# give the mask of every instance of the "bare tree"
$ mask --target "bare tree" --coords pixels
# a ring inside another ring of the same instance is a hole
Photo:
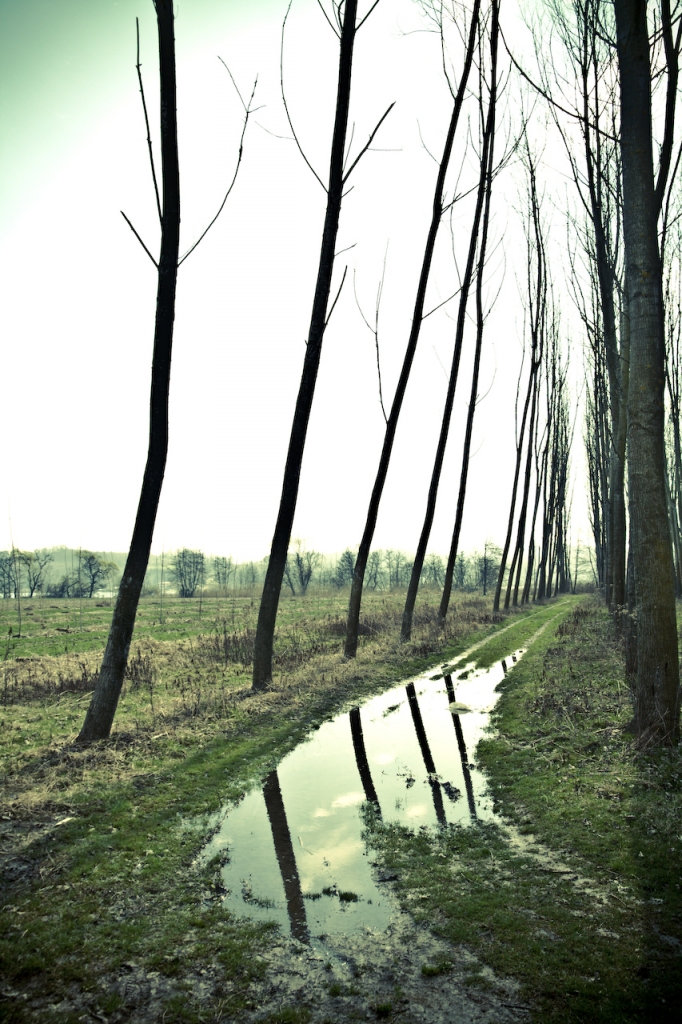
[[[368,15],[357,23],[357,0],[342,0],[333,6],[336,26],[329,22],[340,39],[337,97],[327,193],[327,202],[318,272],[303,369],[292,424],[278,512],[261,600],[255,641],[252,684],[254,691],[265,690],[271,681],[275,624],[295,513],[303,455],[325,331],[345,278],[345,272],[335,299],[329,304],[335,260],[335,249],[344,188],[352,171],[369,147],[377,131],[393,105],[385,113],[371,134],[368,142],[346,171],[345,166],[346,139],[350,98],[353,55],[356,34]]]
[[[536,161],[525,135],[525,158],[528,186],[526,211],[524,224],[527,251],[525,293],[528,332],[530,336],[530,363],[520,422],[518,420],[518,409],[523,368],[522,366],[517,389],[517,426],[515,467],[506,535],[500,562],[493,606],[495,611],[499,610],[513,531],[523,455],[526,449],[526,462],[523,483],[521,510],[518,521],[516,541],[507,583],[504,608],[509,606],[515,570],[520,570],[525,534],[525,525],[530,479],[537,407],[539,398],[545,336],[548,285],[547,278],[547,258],[536,172]]]
[[[295,547],[292,558],[293,558],[294,569],[299,589],[300,595],[305,595],[310,584],[313,574],[320,563],[321,557],[318,552],[310,551],[306,550],[301,539],[295,540]]]
[[[172,560],[170,574],[178,586],[179,596],[183,598],[193,598],[198,588],[203,585],[205,574],[205,556],[201,551],[184,548],[176,552]]]
[[[216,556],[213,560],[213,577],[217,586],[225,592],[229,585],[230,579],[235,575],[236,567],[231,557]]]
[[[665,486],[664,408],[663,391],[665,377],[664,320],[661,265],[657,227],[662,193],[660,187],[667,173],[665,149],[661,154],[659,181],[655,185],[652,146],[651,67],[646,4],[636,0],[615,0],[621,107],[621,150],[623,173],[623,214],[630,325],[630,370],[632,385],[628,397],[628,468],[630,524],[637,623],[637,659],[635,703],[638,740],[641,746],[676,743],[679,737],[679,677],[673,567]],[[665,44],[669,80],[676,82],[680,33],[675,47]],[[672,36],[669,4],[663,0],[661,32],[668,41]],[[674,98],[670,118],[674,118]]]
[[[492,585],[496,582],[499,568],[499,559],[501,552],[499,548],[488,540],[485,541],[483,554],[478,558],[478,586],[480,586],[485,596]]]
[[[436,508],[437,498],[457,385],[469,296],[476,271],[478,254],[478,282],[482,280],[487,240],[492,182],[492,169],[497,91],[498,4],[493,0],[490,36],[491,63],[487,114],[483,112],[483,72],[480,76],[479,107],[482,135],[476,205],[471,227],[466,265],[460,288],[459,305],[454,348],[439,437],[430,483],[424,520],[418,544],[402,617],[401,641],[410,640],[414,608]],[[477,301],[479,309],[476,349],[474,359],[472,398],[469,412],[475,410],[483,328],[483,313],[481,303]],[[444,594],[447,590],[446,608],[452,581],[452,575],[456,549],[445,572]],[[466,490],[466,468],[463,467],[461,479]],[[482,69],[484,60],[481,53],[479,60]],[[477,300],[481,297],[477,287]]]
[[[3,599],[9,599],[15,595],[16,581],[15,560],[13,552],[4,551],[0,553],[0,589]]]
[[[570,455],[573,433],[569,407],[567,363],[562,354],[559,317],[554,307],[549,318],[545,351],[546,408],[544,436],[537,482],[538,496],[542,496],[542,537],[534,596],[539,600],[570,590],[571,577],[569,562],[568,531],[569,522],[568,493]],[[524,601],[529,599],[532,565],[531,548],[529,552],[529,570],[524,591]]]
[[[426,293],[437,236],[445,207],[445,182],[474,55],[478,44],[480,0],[474,0],[461,75],[457,91],[452,90],[454,102],[436,181],[430,223],[423,256],[412,318],[412,324],[397,386],[386,423],[386,430],[375,481],[370,499],[363,534],[358,551],[350,595],[344,651],[346,657],[355,657],[357,653],[359,621],[365,572],[376,525],[380,503],[391,457],[395,435],[423,321]]]
[[[485,318],[483,299],[483,282],[486,265],[493,177],[495,132],[498,82],[497,77],[497,58],[499,27],[499,3],[493,0],[492,7],[492,23],[490,33],[490,88],[488,112],[484,132],[484,141],[481,168],[485,173],[481,180],[485,194],[485,200],[476,274],[476,337],[470,393],[461,463],[459,490],[453,531],[443,584],[443,590],[437,618],[442,629],[445,625],[462,525],[467,486],[474,418],[478,401],[478,387]],[[482,97],[478,97],[481,107],[482,117]]]
[[[81,743],[108,737],[115,713],[126,666],[139,598],[147,566],[166,461],[168,442],[168,399],[179,250],[180,199],[177,139],[175,53],[172,0],[155,0],[158,30],[161,95],[161,134],[163,203],[161,217],[161,250],[158,265],[158,282],[151,393],[149,449],[132,541],[120,586],[99,679],[79,737]]]
[[[154,0],[157,23],[159,54],[162,187],[159,195],[139,59],[139,29],[137,69],[146,127],[152,174],[161,231],[160,254],[157,262],[128,218],[122,214],[157,269],[157,294],[151,381],[148,453],[131,543],[121,581],[99,677],[78,740],[85,743],[109,737],[121,690],[140,597],[147,569],[168,451],[168,407],[178,265],[193,252],[222,211],[234,185],[241,163],[244,137],[251,109],[252,94],[248,104],[243,103],[245,114],[234,176],[216,215],[199,238],[183,256],[179,257],[180,227],[180,196],[178,152],[174,21],[172,0]]]
[[[101,559],[91,551],[79,551],[79,596],[83,596],[91,599],[99,585],[110,578],[113,572],[117,571],[118,567],[114,563]]]
[[[665,264],[666,364],[666,387],[668,407],[666,430],[667,454],[667,491],[672,547],[674,556],[676,596],[682,598],[682,426],[680,418],[682,414],[682,230],[678,219],[674,227],[672,245],[668,242],[668,257]]]
[[[26,580],[30,598],[33,598],[36,592],[40,593],[46,585],[48,569],[54,558],[52,552],[44,549],[31,552],[22,552],[18,557],[25,568]]]

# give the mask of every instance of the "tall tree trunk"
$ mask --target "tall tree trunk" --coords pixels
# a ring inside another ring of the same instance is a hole
[[[624,230],[630,319],[630,384],[628,400],[628,461],[629,497],[637,623],[636,717],[639,743],[643,746],[676,743],[679,737],[679,677],[673,570],[665,492],[664,408],[664,320],[651,135],[651,77],[646,5],[642,0],[615,0],[621,99],[621,146],[623,173]]]
[[[535,369],[533,358],[531,356],[531,364],[528,384],[517,442],[515,468],[506,536],[501,558],[493,604],[493,611],[499,611],[502,589],[504,581],[507,560],[511,544],[518,487],[528,413],[534,381]]]
[[[525,544],[525,534],[532,468],[533,446],[535,431],[535,422],[541,382],[539,368],[540,362],[538,359],[538,370],[534,380],[525,471],[521,505],[518,522],[516,546],[510,570],[504,607],[508,610],[513,583],[513,591],[512,604],[515,608],[518,603],[518,596]]]
[[[627,406],[629,386],[630,354],[630,326],[626,284],[621,323],[619,391],[618,415],[614,445],[611,477],[612,539],[612,599],[611,604],[618,630],[622,625],[622,613],[626,603],[626,535],[627,531],[626,512],[625,475],[627,436]]]
[[[348,659],[357,655],[359,620],[365,572],[376,525],[379,507],[389,465],[398,422],[423,320],[426,292],[436,240],[442,217],[445,181],[478,36],[480,0],[475,0],[472,15],[463,70],[453,108],[437,177],[432,206],[432,214],[424,252],[413,313],[412,325],[400,374],[387,422],[385,435],[374,485],[371,495],[364,529],[356,560],[351,586],[344,653]]]
[[[469,404],[466,423],[455,521],[438,614],[439,628],[444,628],[450,597],[462,523],[466,493],[474,419],[478,398],[478,386],[485,316],[483,306],[483,278],[486,264],[494,159],[495,125],[497,93],[497,52],[499,28],[499,3],[493,3],[493,22],[491,28],[491,89],[488,133],[490,137],[486,186],[486,197],[477,270],[476,289],[477,331]],[[487,588],[487,564],[484,579],[484,595]]]
[[[543,465],[544,459],[539,458],[537,447],[537,425],[536,428],[536,438],[534,442],[535,454],[535,491],[528,549],[527,571],[521,601],[521,605],[529,603],[535,568],[536,549],[535,538],[537,519],[542,492],[543,474]]]
[[[491,84],[488,110],[485,123],[476,206],[471,230],[468,257],[461,288],[454,351],[436,455],[429,490],[425,517],[413,565],[402,618],[401,637],[402,642],[410,640],[414,609],[425,556],[435,513],[437,497],[456,390],[469,295],[476,263],[476,254],[481,234],[480,251],[477,270],[477,332],[472,381],[472,394],[470,402],[465,446],[467,457],[476,404],[483,329],[481,282],[484,270],[490,203],[495,116],[498,19],[498,2],[493,0],[493,21],[491,29]],[[446,587],[451,590],[455,552],[452,563],[446,570]],[[466,491],[467,463],[463,462],[460,489]],[[481,227],[484,204],[483,229]]]
[[[305,443],[326,326],[336,244],[343,192],[345,147],[350,97],[353,51],[356,32],[357,0],[346,0],[341,34],[337,99],[331,154],[327,203],[318,272],[305,358],[292,425],[279,507],[263,589],[256,631],[252,684],[255,691],[265,689],[271,681],[275,624],[296,506]]]
[[[109,737],[123,682],[139,599],[148,563],[166,462],[168,445],[168,404],[179,248],[180,196],[177,139],[175,54],[172,0],[155,0],[158,31],[161,104],[161,138],[163,202],[150,405],[150,428],[148,453],[131,545],[120,585],[100,674],[78,741],[88,742]]]

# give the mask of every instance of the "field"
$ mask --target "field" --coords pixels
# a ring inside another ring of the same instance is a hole
[[[83,750],[74,743],[94,681],[111,608],[82,605],[77,602],[35,603],[17,639],[11,607],[3,608],[6,642],[0,732],[3,777],[1,835],[3,872],[1,1017],[11,1021],[233,1021],[299,1024],[381,1018],[412,1021],[412,1005],[433,1005],[439,991],[479,1007],[483,1021],[529,1020],[566,1024],[678,1020],[682,931],[680,814],[682,810],[682,759],[678,750],[654,756],[637,753],[628,730],[630,711],[619,642],[598,599],[570,597],[503,619],[481,595],[457,595],[444,638],[434,628],[437,594],[423,593],[413,643],[397,643],[403,594],[368,594],[361,647],[355,663],[341,657],[345,594],[337,591],[282,601],[273,689],[256,697],[249,693],[249,661],[258,598],[250,595],[195,601],[168,600],[161,623],[158,602],[144,601],[113,738]],[[301,738],[332,714],[437,662],[452,661],[476,640],[490,638],[475,654],[483,666],[526,643],[543,624],[546,628],[505,681],[494,717],[497,732],[479,746],[475,760],[487,770],[502,820],[472,829],[410,830],[366,817],[366,834],[374,859],[414,928],[324,962],[273,927],[230,916],[221,907],[215,867],[195,864],[215,811],[262,779]],[[415,950],[409,967],[396,968],[406,946]]]
[[[341,707],[464,648],[471,638],[494,632],[503,620],[492,615],[490,598],[457,595],[444,638],[435,631],[436,594],[423,594],[411,645],[396,642],[404,594],[370,594],[364,608],[361,649],[355,662],[344,662],[341,651],[346,594],[334,592],[283,602],[278,625],[273,689],[257,698],[249,695],[249,660],[257,604],[251,595],[201,601],[177,599],[166,604],[162,623],[157,602],[143,601],[131,653],[130,667],[111,739],[84,750],[74,744],[101,657],[110,608],[76,602],[36,602],[30,612],[24,604],[22,638],[16,638],[16,607],[3,607],[7,652],[3,667],[0,749],[3,773],[2,851],[6,884],[2,917],[3,1011],[12,1020],[44,1020],[50,1006],[60,1007],[60,1021],[76,1020],[91,1011],[113,1021],[130,1017],[119,983],[133,962],[145,978],[157,971],[164,980],[154,1000],[137,994],[133,1019],[192,1020],[207,963],[213,979],[209,1003],[230,1015],[249,1010],[252,989],[265,970],[253,954],[274,945],[269,930],[222,914],[211,897],[210,874],[191,867],[206,833],[182,826],[185,821],[200,821],[261,777],[312,728]]]

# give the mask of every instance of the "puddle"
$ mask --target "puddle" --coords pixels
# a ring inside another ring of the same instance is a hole
[[[401,684],[326,723],[282,760],[276,770],[238,803],[224,807],[222,823],[200,855],[202,863],[220,859],[224,906],[231,912],[264,921],[276,921],[300,940],[332,933],[351,933],[366,928],[385,930],[395,913],[395,902],[372,865],[363,837],[362,807],[367,800],[385,821],[400,822],[412,828],[462,826],[495,818],[485,775],[470,761],[498,696],[494,691],[513,663],[525,652],[521,650],[481,671],[461,662],[456,674],[435,680],[432,670],[406,684]],[[458,714],[448,710],[456,701]]]

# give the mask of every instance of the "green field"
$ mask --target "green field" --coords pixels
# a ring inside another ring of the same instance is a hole
[[[74,743],[96,675],[111,609],[84,602],[82,634],[79,602],[35,602],[22,638],[8,637],[0,715],[3,807],[0,827],[5,883],[0,945],[3,979],[2,1019],[80,1021],[86,1012],[107,1020],[255,1020],[281,933],[223,913],[215,896],[215,869],[192,867],[214,811],[259,780],[314,727],[344,707],[438,662],[455,665],[471,644],[485,640],[472,656],[481,667],[530,643],[528,652],[506,677],[493,719],[496,732],[478,746],[476,761],[487,770],[501,823],[417,832],[366,817],[367,839],[378,864],[396,878],[394,889],[407,912],[453,951],[421,964],[423,978],[444,985],[466,950],[470,965],[456,983],[495,996],[532,1008],[532,1020],[571,1024],[677,1020],[682,929],[681,752],[637,753],[628,730],[631,700],[623,682],[622,650],[608,615],[596,598],[568,597],[503,618],[479,595],[457,595],[445,637],[435,628],[437,594],[423,593],[412,644],[398,643],[403,593],[368,594],[360,655],[350,663],[341,656],[346,593],[332,591],[281,602],[273,689],[256,697],[250,693],[250,653],[258,599],[249,595],[201,600],[170,600],[160,623],[158,600],[143,601],[112,739],[83,749]],[[330,1022],[352,1020],[360,981],[351,986],[329,983]],[[160,978],[156,1003],[139,994],[133,1011],[119,996],[131,962],[140,985]],[[309,1022],[312,1004],[283,1003],[281,1021]],[[60,652],[73,638],[84,647]]]

